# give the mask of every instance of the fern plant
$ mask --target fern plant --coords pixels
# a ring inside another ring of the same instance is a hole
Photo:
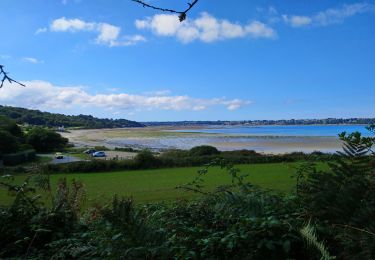
[[[321,256],[320,260],[329,260],[337,258],[335,257],[330,255],[330,254],[324,243],[324,242],[318,240],[315,229],[311,224],[309,221],[308,224],[304,226],[304,227],[300,229],[300,233],[305,240],[306,240],[308,245],[314,248],[319,252]]]
[[[344,258],[373,259],[375,256],[375,242],[370,242],[375,240],[371,234],[375,232],[375,170],[374,157],[372,149],[375,143],[374,137],[363,137],[359,132],[349,134],[343,133],[338,136],[343,143],[343,151],[337,153],[328,164],[329,170],[317,170],[316,167],[309,167],[301,168],[300,174],[304,177],[300,178],[297,185],[299,198],[304,211],[304,215],[305,219],[313,219],[315,223],[319,226],[319,234],[327,239],[327,243],[334,249],[333,253],[339,258]]]

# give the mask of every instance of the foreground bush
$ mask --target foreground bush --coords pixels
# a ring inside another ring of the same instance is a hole
[[[26,150],[16,153],[3,155],[3,159],[4,165],[9,166],[17,165],[35,160],[36,157],[35,150],[29,149],[31,150]]]
[[[299,176],[300,180],[297,191],[305,213],[312,221],[317,222],[319,229],[317,233],[330,243],[332,253],[342,259],[375,259],[375,158],[372,156],[365,156],[371,152],[375,142],[373,138],[361,137],[360,133],[346,134],[344,133],[339,136],[344,142],[344,152],[340,152],[341,156],[334,161],[330,163],[330,171],[319,171],[312,165],[306,165],[301,170]]]
[[[38,174],[33,179],[36,186],[50,192],[51,206],[40,203],[35,195],[35,190],[30,186],[32,179],[27,179],[22,185],[15,185],[8,181],[0,182],[15,198],[12,205],[0,207],[0,258],[11,258],[94,259],[294,259],[375,259],[375,190],[374,157],[371,149],[375,142],[373,138],[365,138],[356,133],[349,135],[343,134],[339,137],[345,142],[344,152],[335,157],[328,170],[317,170],[314,164],[310,162],[302,166],[297,173],[297,184],[295,193],[284,195],[260,189],[245,182],[245,175],[224,160],[218,159],[199,171],[195,179],[179,188],[201,194],[200,199],[193,201],[178,201],[172,204],[152,204],[136,206],[131,199],[114,197],[111,205],[93,207],[80,214],[80,209],[84,196],[83,185],[73,181],[70,187],[64,179],[59,185],[56,193],[52,193],[47,174]],[[210,174],[210,166],[221,166],[230,176],[233,182],[209,192],[204,187],[203,175]],[[151,154],[142,154],[143,160]]]

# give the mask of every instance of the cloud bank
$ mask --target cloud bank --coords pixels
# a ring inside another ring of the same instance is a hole
[[[74,87],[64,87],[56,86],[49,82],[43,81],[29,81],[23,83],[28,87],[7,84],[1,89],[0,102],[4,105],[17,106],[36,109],[46,109],[83,108],[101,108],[113,110],[174,110],[178,111],[185,110],[190,110],[195,111],[204,110],[216,106],[222,106],[231,111],[238,109],[251,103],[250,101],[238,99],[215,98],[207,99],[196,98],[185,95],[171,95],[167,93],[164,95],[137,95],[125,93],[107,94],[91,94],[85,91],[83,87],[76,86]]]
[[[302,27],[310,25],[321,26],[325,26],[333,24],[341,23],[347,18],[360,14],[368,12],[375,12],[375,5],[368,3],[356,3],[354,4],[345,4],[338,8],[333,8],[322,11],[316,14],[311,16],[291,15],[282,15],[282,19],[283,19],[285,23],[290,25],[293,27]]]
[[[253,21],[247,24],[243,25],[231,22],[225,19],[218,19],[207,13],[201,13],[199,18],[193,19],[188,19],[182,23],[180,23],[177,15],[163,14],[158,14],[148,18],[135,21],[135,26],[139,29],[151,30],[156,36],[164,36],[175,37],[180,41],[186,43],[198,40],[204,42],[214,42],[214,41],[248,37],[253,38],[260,38],[273,39],[277,37],[276,31],[267,25],[259,21]]]
[[[97,33],[97,37],[95,39],[95,43],[111,47],[120,46],[126,46],[133,45],[140,42],[147,41],[144,37],[140,35],[127,35],[121,36],[121,27],[120,27],[107,23],[87,22],[83,20],[75,18],[73,19],[69,19],[62,17],[54,20],[49,26],[49,31],[54,32],[68,32],[72,33],[79,32],[92,32]],[[37,34],[47,32],[48,30],[47,28],[40,28],[34,33]]]
[[[36,59],[38,58],[30,57],[23,57],[22,60],[24,62],[34,64],[40,64],[45,62],[41,60]]]

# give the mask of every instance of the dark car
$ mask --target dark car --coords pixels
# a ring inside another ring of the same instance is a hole
[[[85,150],[84,153],[87,154],[92,154],[96,152],[96,150],[94,149],[87,149],[89,150]]]

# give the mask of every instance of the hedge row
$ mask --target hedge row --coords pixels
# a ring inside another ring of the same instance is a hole
[[[180,156],[177,154],[167,154],[159,156],[155,156],[151,153],[147,151],[143,151],[136,156],[134,160],[98,160],[74,162],[63,164],[45,165],[50,172],[58,173],[99,172],[127,170],[150,169],[160,168],[181,167],[201,166],[211,162],[215,159],[220,158],[224,159],[229,162],[236,164],[265,163],[269,163],[292,162],[306,160],[330,160],[331,156],[332,155],[324,154],[314,156],[301,153],[297,153],[281,155],[275,155],[245,154],[227,153],[223,152],[215,155],[193,156]]]
[[[3,155],[3,162],[5,166],[12,166],[28,162],[34,160],[36,156],[35,150],[29,149],[31,150],[27,150],[16,153],[11,154],[7,154]]]

